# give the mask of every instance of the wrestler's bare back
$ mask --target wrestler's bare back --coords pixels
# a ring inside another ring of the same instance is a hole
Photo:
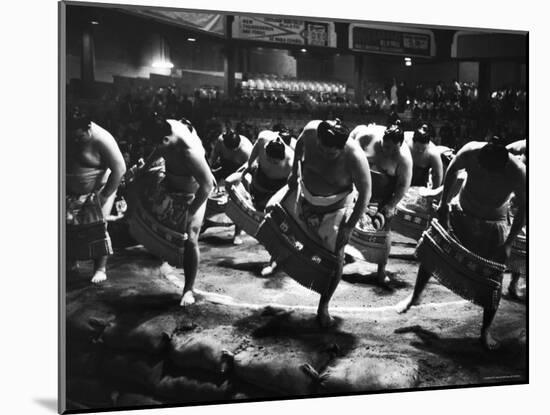
[[[223,139],[219,137],[217,144],[220,154],[221,159],[240,165],[245,163],[248,159],[251,153],[252,149],[252,144],[248,138],[244,136],[240,135],[240,143],[238,148],[233,150],[226,148],[223,143]]]
[[[191,162],[204,159],[205,153],[202,143],[195,131],[190,132],[186,125],[174,120],[166,120],[171,125],[173,134],[176,139],[175,145],[160,150],[162,155],[165,160],[166,169],[171,173],[180,176],[196,176],[196,163]]]
[[[302,172],[306,186],[311,193],[318,195],[332,195],[351,189],[353,182],[350,166],[355,165],[351,159],[354,155],[354,149],[360,151],[357,143],[349,139],[344,148],[344,149],[336,159],[327,159],[320,149],[316,129],[306,129],[303,134],[304,156],[303,168]]]

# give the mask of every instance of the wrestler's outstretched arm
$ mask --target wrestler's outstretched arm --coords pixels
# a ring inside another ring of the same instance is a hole
[[[365,154],[362,150],[357,142],[351,142],[352,150],[349,162],[351,169],[353,183],[358,192],[358,197],[351,215],[347,222],[353,229],[365,211],[371,197],[372,190],[370,168]]]
[[[107,183],[101,191],[100,197],[104,200],[107,199],[115,193],[126,171],[126,165],[117,143],[112,135],[105,130],[104,130],[98,138],[99,150],[102,158],[105,162],[105,164],[111,171]]]
[[[431,170],[432,188],[434,189],[439,187],[442,183],[444,171],[443,170],[443,164],[440,153],[435,149],[430,154],[430,166]]]
[[[208,162],[211,167],[215,167],[221,154],[221,145],[223,145],[223,142],[220,136],[216,141]]]
[[[243,175],[247,172],[251,171],[255,161],[258,159],[262,146],[265,146],[266,142],[268,141],[266,137],[263,137],[261,133],[260,134],[257,139],[253,146],[248,160],[246,169],[243,173]]]
[[[253,144],[252,143],[246,136],[240,135],[241,142],[243,143],[242,148],[243,153],[247,156],[247,160],[251,157],[251,153],[253,148]]]
[[[297,187],[299,178],[299,170],[300,164],[303,160],[304,154],[304,145],[305,135],[307,131],[307,128],[304,128],[304,131],[300,135],[297,141],[296,146],[294,153],[294,158],[291,172],[288,179],[288,185],[290,189],[294,189]]]
[[[506,257],[508,257],[510,253],[512,243],[521,230],[525,223],[526,215],[526,202],[525,198],[526,190],[526,168],[524,164],[513,158],[511,158],[512,166],[515,171],[514,178],[514,192],[518,208],[517,212],[514,216],[514,219],[508,236],[504,244]]]
[[[195,198],[189,207],[189,214],[193,216],[206,201],[211,192],[214,187],[215,179],[201,151],[193,150],[189,150],[189,156],[187,162],[189,163],[190,171],[199,184],[199,188],[195,194]]]
[[[397,204],[399,203],[409,189],[412,179],[412,173],[413,163],[409,148],[405,143],[401,148],[399,163],[396,170],[397,180],[394,192],[391,198],[386,205],[380,208],[388,219],[394,216]]]
[[[443,184],[443,189],[440,204],[438,210],[438,215],[443,227],[448,227],[449,195],[458,176],[458,172],[466,167],[471,153],[475,146],[475,143],[466,143],[451,161],[445,173]]]
[[[339,229],[335,247],[338,252],[347,244],[355,226],[365,211],[371,196],[371,181],[370,168],[365,154],[356,141],[350,141],[350,151],[346,161],[350,167],[352,176],[353,183],[358,192],[358,197],[354,206],[352,213],[346,222]]]

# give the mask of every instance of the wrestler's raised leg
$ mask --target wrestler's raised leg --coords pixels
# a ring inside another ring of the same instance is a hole
[[[383,262],[385,263],[378,264],[377,271],[377,284],[381,286],[382,287],[389,287],[390,280],[386,273],[385,267],[386,267],[387,262]]]
[[[342,249],[339,256],[338,267],[335,276],[332,280],[326,292],[321,295],[318,307],[317,314],[317,320],[319,324],[322,328],[327,328],[333,325],[334,322],[328,311],[328,307],[330,300],[341,280],[344,262],[344,253]]]
[[[481,333],[481,337],[480,339],[484,347],[489,350],[494,350],[498,348],[499,344],[497,340],[493,338],[491,334],[489,333],[489,329],[495,316],[498,307],[484,307],[483,318]]]
[[[104,256],[94,260],[94,274],[91,281],[93,283],[99,283],[105,281],[107,278],[106,272],[106,268],[108,256]],[[116,196],[116,192],[115,192],[104,202],[102,207],[101,207],[104,218],[108,218],[110,216]]]
[[[206,202],[191,219],[189,217],[188,234],[188,239],[185,243],[185,248],[183,264],[185,279],[182,298],[180,304],[183,307],[193,304],[195,301],[193,290],[196,277],[198,270],[198,266],[200,258],[198,239],[204,216],[206,207]]]
[[[431,275],[421,264],[418,271],[416,282],[413,293],[403,300],[396,305],[398,313],[406,313],[411,307],[419,304],[419,299],[429,280]]]
[[[389,288],[390,280],[386,273],[387,258],[383,263],[379,263],[377,267],[377,284],[382,287]],[[386,244],[388,251],[391,250],[391,233],[388,233],[387,237]],[[383,230],[390,232],[390,228],[391,220],[386,220]]]
[[[277,266],[277,262],[271,256],[269,264],[261,270],[261,275],[264,276],[268,276],[273,274],[276,270]]]
[[[243,242],[241,238],[240,237],[242,230],[241,228],[236,225],[235,226],[235,230],[233,240],[233,244],[236,245],[241,245]]]
[[[108,256],[103,256],[94,260],[94,274],[91,280],[92,283],[99,283],[105,281],[107,278],[106,271],[106,267]]]

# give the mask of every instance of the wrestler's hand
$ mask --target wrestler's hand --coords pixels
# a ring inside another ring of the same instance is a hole
[[[345,223],[347,224],[342,224],[339,229],[335,245],[335,249],[338,253],[349,241],[354,228],[354,226],[349,225],[351,224]]]
[[[449,229],[450,225],[449,220],[449,205],[450,204],[441,202],[437,210],[437,216],[440,223],[445,229]]]
[[[395,206],[387,205],[383,205],[379,210],[379,212],[383,214],[386,219],[387,220],[393,217],[396,213],[396,208]]]

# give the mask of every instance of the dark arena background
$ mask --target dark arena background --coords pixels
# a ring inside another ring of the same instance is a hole
[[[377,278],[377,266],[364,258],[347,258],[341,281],[329,305],[336,324],[329,328],[320,328],[315,317],[320,296],[289,277],[283,270],[263,272],[271,257],[262,244],[245,232],[235,244],[233,221],[222,210],[228,194],[211,195],[199,238],[200,260],[194,290],[196,303],[180,308],[185,276],[183,268],[167,266],[135,239],[128,222],[130,176],[157,146],[145,132],[152,113],[174,120],[187,119],[193,125],[209,159],[220,136],[231,130],[255,143],[260,133],[283,123],[291,137],[298,138],[310,120],[339,120],[351,130],[362,124],[393,125],[397,119],[405,135],[425,126],[435,146],[445,146],[453,156],[469,141],[487,142],[497,135],[505,145],[527,139],[527,33],[513,31],[453,28],[298,17],[121,6],[96,7],[68,2],[64,8],[65,111],[79,110],[113,136],[124,159],[126,173],[106,222],[114,254],[107,259],[106,280],[93,285],[94,262],[84,260],[67,266],[63,291],[66,312],[62,334],[62,403],[67,411],[202,404],[449,387],[527,383],[526,274],[523,269],[515,290],[509,289],[514,269],[509,262],[499,287],[502,297],[491,330],[501,347],[488,351],[479,340],[483,309],[432,277],[418,306],[401,315],[397,305],[413,292],[419,266],[416,250],[418,240],[393,229],[384,285]]]

